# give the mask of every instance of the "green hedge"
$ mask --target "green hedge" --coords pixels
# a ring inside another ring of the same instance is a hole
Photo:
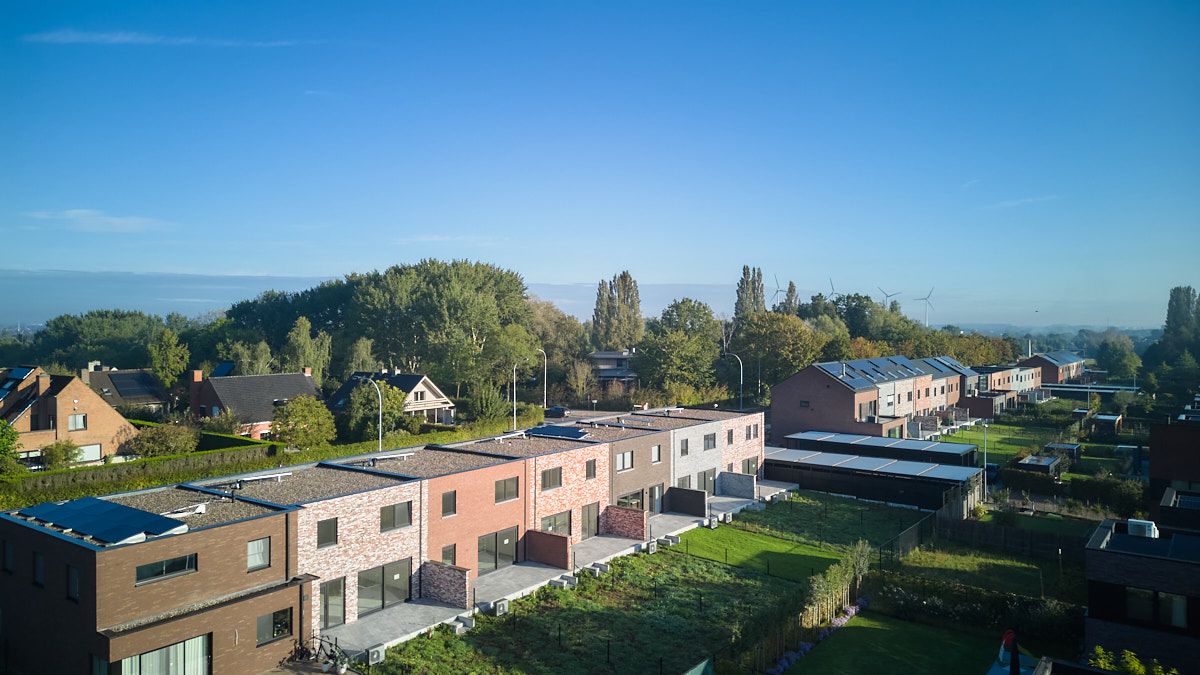
[[[372,452],[377,449],[377,441],[328,446],[304,452],[285,453],[276,445],[257,442],[246,447],[143,459],[129,462],[10,477],[0,481],[0,510],[18,508],[45,501],[58,501],[139,489],[284,466],[317,462]],[[385,448],[451,443],[499,434],[511,430],[511,418],[467,424],[454,430],[416,435],[398,433],[385,436]],[[541,408],[525,409],[518,418],[518,428],[529,428],[544,421]]]
[[[253,446],[270,446],[270,442],[259,439],[255,439],[243,436],[204,431],[200,431],[197,451],[201,452]],[[138,428],[161,426],[161,423],[130,419],[129,423]]]
[[[1015,492],[1027,491],[1033,494],[1049,496],[1057,496],[1065,494],[1063,486],[1056,483],[1051,475],[1042,473],[1006,467],[1000,469],[999,476],[1005,487]]]

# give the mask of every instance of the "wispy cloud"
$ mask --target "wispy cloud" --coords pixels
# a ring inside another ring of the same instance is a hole
[[[974,179],[964,182],[960,187],[960,189],[965,190],[971,189],[980,183],[982,181],[979,179]]]
[[[320,43],[320,41],[278,40],[247,40],[186,36],[174,36],[128,31],[95,32],[70,29],[62,29],[24,35],[23,40],[28,42],[63,45],[120,45],[143,46],[180,46],[264,48],[292,47]]]
[[[427,244],[457,244],[473,246],[491,246],[508,240],[509,237],[488,235],[417,235],[398,239],[394,242],[401,245],[422,243]]]
[[[168,221],[142,216],[122,216],[110,215],[100,210],[88,209],[71,209],[59,211],[39,211],[29,212],[23,215],[73,231],[97,233],[136,233],[169,228],[173,224]]]
[[[980,207],[984,209],[1004,209],[1020,207],[1060,199],[1059,195],[1054,194],[1035,197],[1028,197],[1003,201]]]

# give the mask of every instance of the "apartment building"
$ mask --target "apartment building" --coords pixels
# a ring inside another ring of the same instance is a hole
[[[1068,351],[1055,351],[1039,354],[1035,354],[1019,361],[1018,366],[1038,368],[1042,372],[1041,381],[1048,384],[1060,384],[1076,381],[1084,376],[1084,361],[1083,357]]]
[[[904,438],[909,435],[908,422],[919,417],[929,417],[957,404],[964,392],[978,386],[976,372],[948,356],[911,360],[901,355],[877,358],[813,364],[772,387],[772,432],[778,438],[802,431],[818,430]]]
[[[42,448],[59,441],[70,441],[80,448],[79,463],[97,463],[120,452],[137,434],[137,430],[106,401],[78,377],[50,375],[35,365],[0,369],[0,417],[18,432],[21,446],[19,453],[22,458],[37,461]]]
[[[312,578],[298,573],[295,546],[296,522],[294,509],[263,504],[197,488],[175,486],[100,498],[88,497],[61,503],[45,503],[0,515],[0,666],[13,673],[86,673],[120,675],[168,671],[156,669],[165,662],[174,664],[170,672],[186,675],[267,670],[291,652],[294,640],[306,638],[312,627],[304,612]]]

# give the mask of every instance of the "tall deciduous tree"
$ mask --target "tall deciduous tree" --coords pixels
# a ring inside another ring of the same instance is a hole
[[[584,357],[588,351],[588,340],[582,324],[574,317],[565,313],[551,303],[543,300],[532,298],[528,302],[532,315],[531,331],[538,345],[546,351],[548,376],[550,382],[560,382],[564,381],[571,364],[576,360]]]
[[[187,366],[190,355],[188,346],[179,342],[177,334],[169,328],[161,331],[148,347],[149,356],[152,372],[165,386],[169,388],[175,385]]]
[[[735,321],[741,321],[752,314],[766,311],[765,302],[765,292],[763,286],[761,269],[743,266],[742,276],[738,283],[734,312]]]
[[[297,372],[306,367],[311,368],[313,381],[319,387],[322,383],[331,359],[332,342],[330,336],[322,331],[313,336],[311,323],[305,316],[298,317],[286,338],[280,354],[280,365],[282,372]]]
[[[383,382],[378,382],[380,389],[378,393],[370,383],[362,382],[353,389],[345,411],[339,421],[343,439],[349,441],[361,441],[372,440],[378,438],[379,422],[379,395],[383,400],[383,431],[385,435],[397,431],[412,433],[420,430],[420,419],[404,413],[404,406],[407,395],[404,391]]]
[[[1141,360],[1134,351],[1132,342],[1128,336],[1118,334],[1105,339],[1099,346],[1096,355],[1097,366],[1108,371],[1109,377],[1119,379],[1128,379],[1135,376],[1141,364]]]
[[[684,384],[697,388],[711,387],[715,381],[714,363],[720,354],[721,324],[714,318],[711,308],[704,303],[685,298],[676,301],[664,309],[660,318],[649,323],[647,332],[640,345],[633,365],[642,382],[658,388],[666,388],[672,384]]]
[[[326,406],[313,396],[302,396],[291,399],[276,408],[271,431],[273,438],[287,447],[303,450],[308,450],[328,445],[336,436],[334,419]]]
[[[826,339],[811,329],[805,322],[796,316],[765,312],[751,315],[743,321],[735,338],[733,348],[734,353],[751,355],[746,364],[747,371],[754,367],[761,375],[761,383],[768,387],[783,380],[809,365],[819,357]]]
[[[354,341],[341,371],[343,380],[349,377],[353,372],[374,371],[379,369],[380,364],[373,354],[373,343],[369,338],[359,337]]]
[[[591,365],[583,360],[576,360],[571,362],[566,371],[566,387],[576,403],[582,403],[591,398],[595,387],[595,379]]]
[[[268,374],[272,372],[273,357],[269,345],[264,341],[260,341],[252,346],[238,340],[224,345],[218,349],[218,353],[221,357],[234,363],[234,372],[239,375],[255,375]]]
[[[798,314],[800,303],[798,296],[797,289],[793,281],[789,281],[786,293],[782,301],[775,305],[771,310],[780,313],[794,315]]]
[[[0,418],[0,476],[21,472],[22,468],[18,461],[17,453],[21,446],[19,439],[19,433],[6,421]]]
[[[592,321],[592,340],[595,347],[600,350],[615,350],[626,349],[637,344],[644,334],[644,320],[641,313],[639,293],[637,283],[628,271],[623,271],[610,281],[602,280],[598,285],[597,298]]]

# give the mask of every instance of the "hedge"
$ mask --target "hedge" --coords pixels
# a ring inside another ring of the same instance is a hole
[[[1084,502],[1098,504],[1108,507],[1124,517],[1130,517],[1146,507],[1145,486],[1138,481],[1109,477],[1101,478],[1077,476],[1067,483],[1056,483],[1051,475],[1009,468],[1002,468],[999,475],[1006,488],[1015,491],[1027,491],[1032,494],[1048,496],[1063,496]]]
[[[271,442],[243,436],[204,431],[200,431],[199,442],[197,450],[201,452],[260,445],[269,446]],[[132,425],[138,428],[144,428],[162,426],[161,423],[139,420],[128,420]]]
[[[373,452],[377,449],[377,440],[357,443],[327,446],[310,451],[293,453],[284,452],[275,444],[257,442],[247,447],[142,459],[136,461],[9,477],[0,482],[0,510],[19,508],[44,501],[59,501],[146,488],[284,466],[310,463]],[[398,433],[385,436],[385,448],[392,448],[456,442],[500,434],[510,429],[511,418],[462,425],[455,430],[416,435]],[[543,410],[530,407],[518,417],[518,428],[529,428],[543,422]]]

